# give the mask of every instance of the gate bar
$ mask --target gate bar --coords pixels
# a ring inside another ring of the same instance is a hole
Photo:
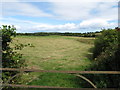
[[[51,70],[46,70],[32,69],[25,69],[11,68],[0,68],[0,70],[5,71],[14,71],[27,72],[45,72],[58,73],[63,73],[76,74],[76,73],[83,74],[120,74],[120,71],[65,71]]]

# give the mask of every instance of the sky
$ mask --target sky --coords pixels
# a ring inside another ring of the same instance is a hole
[[[101,29],[103,29],[114,28],[118,26],[118,1],[116,0],[92,0],[83,0],[85,1],[77,0],[44,0],[44,2],[40,0],[29,0],[29,2],[26,0],[2,0],[4,1],[0,2],[0,9],[1,7],[0,14],[0,26],[3,25],[14,25],[16,28],[18,33],[22,33],[41,32],[79,32],[81,33],[86,32],[90,32],[101,31]]]

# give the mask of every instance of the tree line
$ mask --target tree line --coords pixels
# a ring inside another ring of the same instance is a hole
[[[98,32],[93,32],[79,33],[73,33],[67,32],[63,33],[57,32],[44,32],[30,33],[17,33],[17,35],[23,35],[36,36],[47,36],[54,35],[67,36],[71,36],[84,37],[94,37],[98,36],[100,32],[96,31]]]

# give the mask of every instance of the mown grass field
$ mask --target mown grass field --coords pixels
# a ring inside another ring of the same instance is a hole
[[[91,57],[92,53],[90,53],[90,49],[94,46],[93,45],[94,38],[75,37],[67,36],[16,36],[18,37],[14,38],[13,45],[18,42],[21,43],[26,44],[30,43],[35,47],[26,47],[22,50],[19,52],[23,54],[23,59],[24,57],[28,66],[26,67],[28,68],[46,70],[71,70],[75,71],[79,70],[80,71],[84,70],[88,67],[89,67],[92,62]],[[46,73],[31,73],[27,74],[23,74],[25,75],[22,77],[24,79],[22,83],[33,85],[51,86],[70,87],[82,87],[81,82],[78,81],[78,78],[74,77],[76,76],[65,74]]]

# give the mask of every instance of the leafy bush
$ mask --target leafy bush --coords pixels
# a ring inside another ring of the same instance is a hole
[[[95,45],[93,54],[94,56],[94,64],[87,70],[102,71],[120,71],[120,41],[119,39],[120,35],[119,37],[120,32],[118,32],[118,31],[114,29],[115,30],[110,30],[110,29],[108,30],[104,30],[102,31],[102,35],[99,36],[95,41]],[[93,76],[91,75],[89,75],[94,83],[96,83],[97,87],[104,88],[109,87],[116,88],[120,87],[120,81],[119,83],[120,77],[120,75],[95,75],[94,74],[94,78],[92,78]]]
[[[5,68],[24,68],[26,66],[25,61],[22,57],[22,54],[15,52],[14,49],[20,50],[25,46],[27,46],[23,44],[19,44],[17,45],[13,48],[10,47],[10,43],[12,43],[13,36],[14,38],[16,35],[16,31],[15,33],[16,28],[14,26],[10,27],[12,26],[3,25],[0,31],[2,31],[2,67]],[[2,76],[3,82],[5,82],[10,78],[18,73],[19,72],[9,72],[11,71],[7,72],[3,71]],[[17,79],[13,79],[9,82],[12,83],[17,83],[18,80]]]
[[[103,52],[105,52],[106,48],[113,45],[113,44],[116,45],[118,37],[117,32],[116,30],[108,29],[109,30],[104,30],[101,32],[101,36],[100,34],[96,39],[94,45],[95,43],[95,46],[93,52],[93,57],[95,58],[101,54]]]

